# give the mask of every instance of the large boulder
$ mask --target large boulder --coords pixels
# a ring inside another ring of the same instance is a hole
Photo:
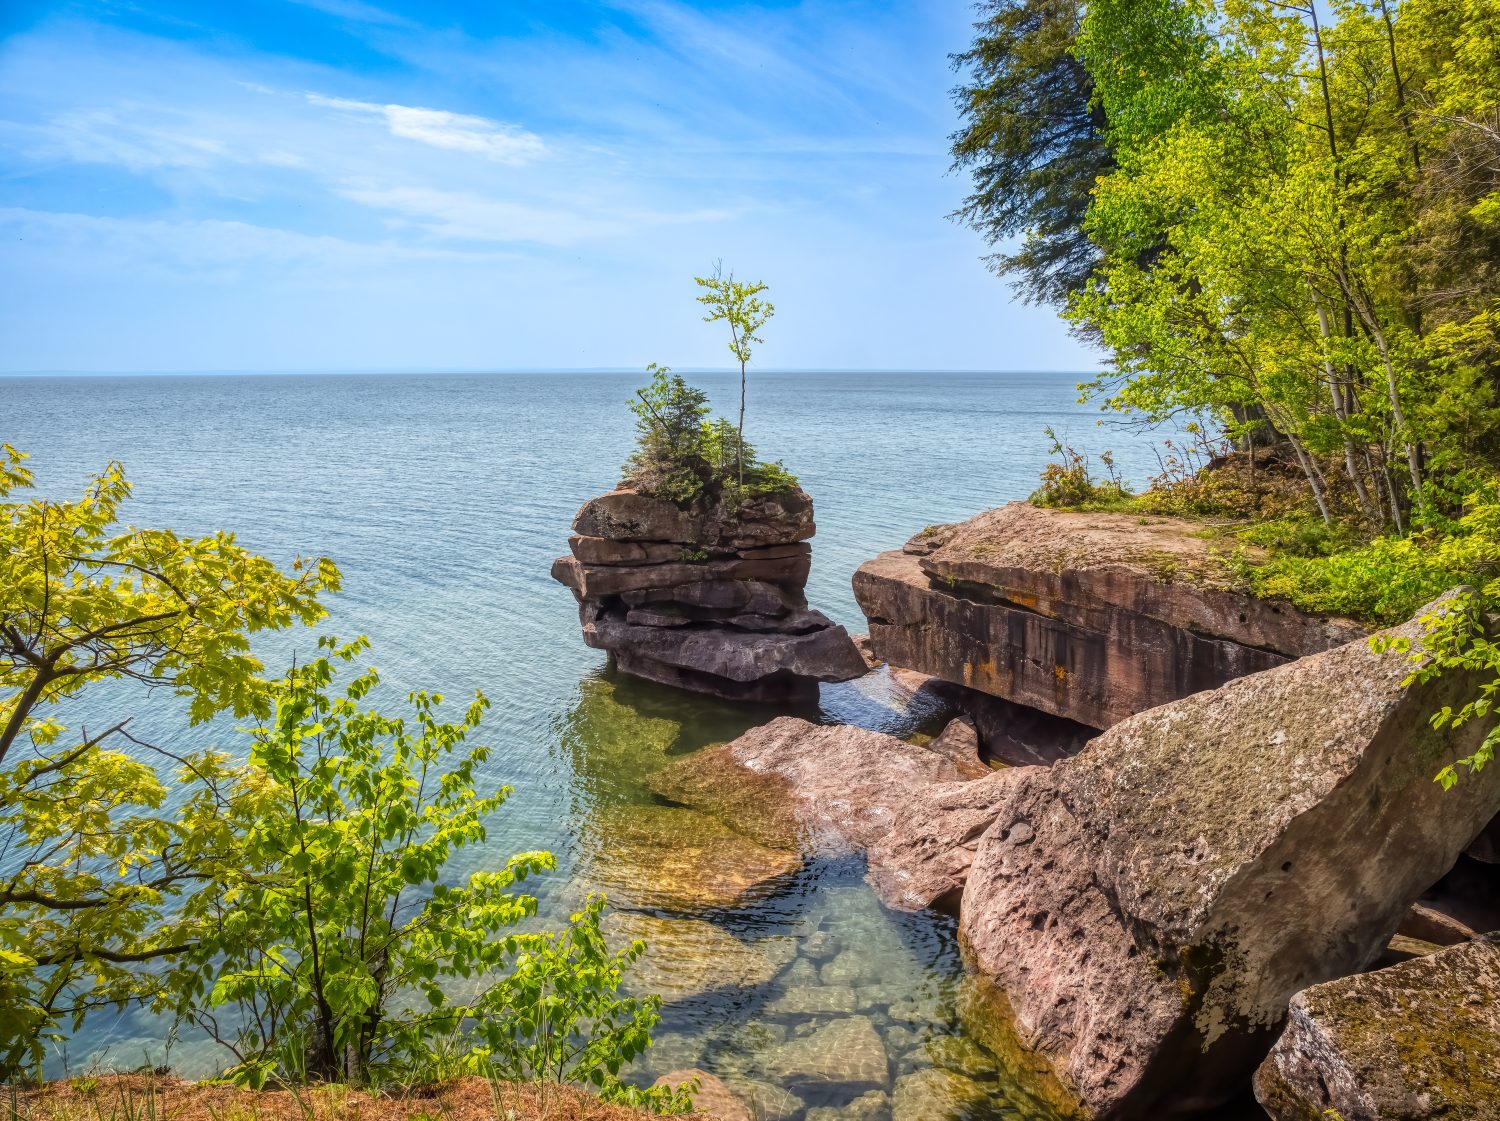
[[[1441,766],[1473,751],[1487,729],[1478,721],[1456,732],[1433,730],[1428,716],[1476,685],[1459,673],[1406,685],[1411,664],[1402,652],[1375,653],[1363,639],[1131,717],[1053,768],[1017,768],[981,781],[991,789],[993,822],[981,839],[963,891],[961,933],[976,964],[1005,990],[1025,1041],[1046,1054],[1095,1116],[1123,1119],[1212,1105],[1242,1082],[1264,1053],[1295,991],[1361,970],[1375,961],[1420,893],[1444,874],[1500,806],[1500,768],[1486,768],[1447,792],[1431,780]],[[1414,621],[1390,633],[1420,648],[1422,627]]]
[[[1354,639],[1365,632],[1356,623],[1307,615],[1286,604],[1259,599],[1231,588],[1226,569],[1194,522],[1177,519],[1056,511],[1014,502],[956,526],[932,527],[900,550],[882,554],[859,568],[854,578],[855,595],[869,622],[873,655],[885,661],[1102,729],[1147,709]]]
[[[801,836],[803,846],[813,851],[834,852],[862,849],[892,826],[912,791],[931,784],[962,781],[958,766],[948,757],[889,735],[846,725],[817,725],[797,717],[781,717],[752,729],[727,744],[707,748],[668,765],[647,779],[652,788],[664,797],[718,817],[732,827],[771,845],[791,836]]]
[[[811,566],[812,502],[800,488],[756,498],[732,508],[719,501],[685,508],[626,486],[586,502],[575,517],[569,554],[554,561],[550,574],[574,592],[586,643],[607,653],[619,671],[655,682],[735,700],[794,702],[816,699],[818,681],[846,681],[868,671],[867,665],[845,630],[808,606],[803,592]]]
[[[707,748],[666,766],[647,781],[663,797],[719,818],[738,831],[772,847],[798,843],[804,850],[827,855],[853,851],[866,853],[869,881],[889,907],[912,911],[936,904],[956,904],[981,834],[994,819],[998,791],[985,767],[986,778],[966,780],[979,766],[976,756],[963,754],[963,735],[956,729],[946,745],[916,745],[888,735],[846,725],[820,726],[795,717],[782,717],[751,730],[728,744]]]
[[[1336,1116],[1348,1121],[1491,1121],[1500,1115],[1500,936],[1493,935],[1398,965],[1314,986],[1293,996],[1285,1029],[1255,1078],[1257,1099],[1275,1121],[1307,1121]]]

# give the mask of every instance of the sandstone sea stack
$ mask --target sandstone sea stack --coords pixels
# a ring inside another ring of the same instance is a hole
[[[721,499],[685,508],[626,486],[585,502],[574,520],[569,554],[554,562],[552,576],[575,592],[586,643],[607,652],[619,670],[652,681],[735,700],[787,702],[814,699],[818,681],[847,681],[866,672],[866,665],[845,629],[808,606],[804,591],[811,564],[810,539],[815,531],[811,498],[799,488],[750,497],[734,508]]]

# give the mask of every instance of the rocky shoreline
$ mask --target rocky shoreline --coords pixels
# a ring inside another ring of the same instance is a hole
[[[1448,792],[1430,780],[1441,766],[1472,751],[1491,725],[1434,731],[1427,718],[1470,685],[1456,675],[1411,682],[1404,652],[1374,653],[1364,627],[1251,598],[1217,580],[1206,543],[1183,521],[1058,513],[1015,503],[955,526],[936,527],[859,568],[854,589],[871,625],[866,657],[944,691],[966,712],[929,743],[785,716],[669,764],[649,780],[663,800],[713,818],[753,842],[815,854],[863,853],[869,882],[888,908],[956,910],[967,961],[1004,1007],[1023,1048],[1052,1071],[1079,1117],[1124,1121],[1206,1111],[1251,1088],[1276,1121],[1340,1112],[1344,1119],[1490,1118],[1492,1072],[1500,1067],[1500,945],[1483,935],[1500,921],[1492,873],[1500,771],[1489,767]],[[598,621],[622,610],[602,540],[648,548],[661,519],[630,521],[617,512],[634,502],[616,493],[581,511],[572,554],[553,571],[578,594],[589,638],[630,670],[630,648],[657,649]],[[768,659],[750,692],[761,698],[800,683],[856,676],[842,652],[818,671]],[[728,573],[768,531],[740,535],[726,524],[681,528]],[[792,551],[777,574],[782,619],[806,609]],[[1056,722],[1052,751],[1021,734],[1034,708]],[[1467,875],[1484,883],[1455,908],[1433,891]],[[675,611],[694,582],[655,584]],[[698,630],[734,630],[730,615],[696,615]],[[1423,627],[1412,621],[1388,635],[1419,649]],[[626,583],[677,562],[660,549]],[[783,535],[811,531],[810,502],[804,525],[777,511]],[[848,636],[818,615],[822,642]]]

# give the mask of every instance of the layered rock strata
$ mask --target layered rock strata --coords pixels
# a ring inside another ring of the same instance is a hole
[[[720,504],[689,510],[624,487],[586,502],[574,519],[569,555],[554,561],[552,576],[571,589],[578,601],[585,642],[608,653],[621,671],[656,682],[737,700],[794,701],[815,698],[817,682],[849,680],[868,669],[845,630],[807,605],[804,590],[812,559],[808,540],[815,532],[811,499],[801,489],[752,500],[733,512]]]
[[[983,780],[993,821],[981,839],[962,895],[961,933],[974,962],[1004,989],[1025,1042],[1046,1054],[1096,1118],[1159,1117],[1172,1109],[1207,1108],[1242,1084],[1263,1054],[1296,991],[1370,967],[1419,895],[1443,875],[1500,807],[1500,768],[1486,768],[1447,793],[1431,779],[1442,765],[1475,749],[1488,728],[1434,731],[1428,716],[1476,687],[1460,673],[1406,685],[1411,663],[1400,653],[1377,654],[1362,640],[1137,715],[1114,726],[1073,758],[1049,768],[1016,768]],[[1419,649],[1422,627],[1412,622],[1391,632]]]
[[[1255,1078],[1256,1096],[1274,1121],[1290,1121],[1337,1116],[1347,1121],[1487,1121],[1500,1116],[1500,936],[1490,935],[1451,949],[1383,969],[1314,986],[1292,997],[1286,1028]]]
[[[901,549],[883,554],[861,566],[854,578],[855,595],[870,624],[871,652],[879,659],[1097,728],[1107,728],[1130,715],[1360,637],[1365,629],[1350,621],[1309,616],[1281,603],[1257,599],[1230,588],[1225,568],[1195,524],[1185,520],[1057,511],[1015,502],[959,524],[929,528]]]

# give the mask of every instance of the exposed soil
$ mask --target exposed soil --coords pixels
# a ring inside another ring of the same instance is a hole
[[[440,1086],[372,1093],[336,1086],[257,1091],[151,1075],[114,1075],[53,1082],[34,1088],[0,1089],[0,1117],[8,1121],[635,1121],[656,1116],[641,1110],[605,1103],[590,1094],[567,1087],[504,1083],[492,1084],[481,1078],[468,1078]]]

